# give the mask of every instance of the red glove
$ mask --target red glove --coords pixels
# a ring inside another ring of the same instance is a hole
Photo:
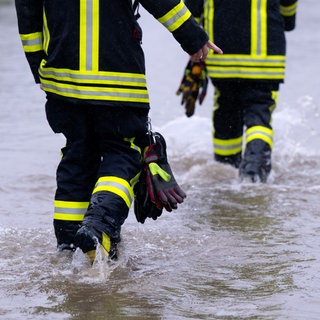
[[[169,212],[177,208],[177,205],[182,203],[187,196],[177,183],[167,159],[166,148],[166,144],[162,135],[158,133],[154,134],[155,143],[150,145],[145,154],[146,174],[146,178],[149,195],[152,202],[160,209],[164,207]]]
[[[163,207],[157,207],[154,202],[152,202],[149,194],[148,189],[146,177],[147,171],[145,167],[141,173],[139,178],[139,182],[135,185],[134,211],[137,221],[143,224],[147,218],[151,218],[155,220],[162,215]]]

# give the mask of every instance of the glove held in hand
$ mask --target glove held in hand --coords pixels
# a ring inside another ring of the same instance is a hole
[[[208,84],[208,80],[206,67],[205,62],[202,61],[197,63],[195,62],[189,61],[185,69],[184,75],[182,79],[181,83],[176,93],[179,95],[182,93],[182,97],[181,104],[185,106],[186,114],[189,118],[194,114],[196,101],[198,100],[201,105],[206,95]]]
[[[156,220],[162,213],[164,207],[169,212],[177,208],[177,205],[183,202],[186,197],[186,195],[177,183],[167,160],[166,147],[165,141],[162,135],[155,132],[154,137],[155,143],[151,144],[145,153],[145,164],[140,176],[139,181],[135,188],[134,210],[137,221],[143,223],[148,217]]]
[[[183,202],[186,195],[177,183],[175,179],[167,159],[166,148],[166,144],[162,135],[158,133],[154,134],[155,143],[149,146],[149,147],[145,153],[145,159],[147,174],[147,184],[151,200],[158,206],[163,207],[169,212],[177,208],[177,205]]]

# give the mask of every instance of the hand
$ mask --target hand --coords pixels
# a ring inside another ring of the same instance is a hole
[[[211,49],[215,52],[219,54],[223,54],[223,51],[219,47],[209,40],[208,41],[199,51],[194,54],[190,56],[190,60],[194,62],[197,62],[202,61],[206,59],[209,51],[209,49]]]

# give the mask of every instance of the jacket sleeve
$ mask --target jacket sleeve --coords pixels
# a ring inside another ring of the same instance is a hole
[[[40,83],[38,71],[41,61],[45,56],[43,48],[43,0],[15,0],[15,4],[17,16],[19,32],[25,54],[34,77],[36,83]]]
[[[208,37],[206,33],[196,21],[187,7],[182,0],[139,0],[143,7],[171,32],[174,37],[180,44],[183,50],[185,51],[190,55],[194,54],[204,46],[208,40]]]
[[[281,0],[280,3],[280,13],[282,16],[284,20],[284,26],[286,31],[290,31],[294,29],[295,27],[296,15],[298,0]]]
[[[198,22],[200,22],[203,14],[204,6],[204,0],[184,0],[185,5],[186,5],[191,12],[193,16],[196,20]]]

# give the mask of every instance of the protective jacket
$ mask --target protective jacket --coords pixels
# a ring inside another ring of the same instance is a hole
[[[142,33],[133,12],[131,0],[80,0],[76,1],[54,0],[15,0],[16,6],[19,30],[24,50],[36,82],[41,82],[47,94],[81,103],[85,102],[109,105],[120,105],[149,108],[149,99],[146,83],[144,55],[141,46]],[[196,22],[182,0],[139,0],[144,8],[169,30],[187,53],[192,54],[198,51],[208,40],[206,33],[198,25],[195,29]]]
[[[238,0],[234,1],[222,0],[185,0],[185,3],[196,18],[202,19],[204,28],[207,32],[210,39],[214,41],[223,51],[224,55],[209,54],[206,62],[209,76],[215,80],[232,79],[274,81],[283,82],[285,74],[286,50],[285,36],[284,31],[288,31],[294,29],[297,4],[297,0]]]

